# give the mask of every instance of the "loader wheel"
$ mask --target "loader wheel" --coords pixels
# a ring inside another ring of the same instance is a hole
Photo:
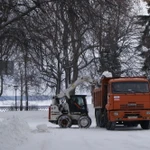
[[[78,121],[78,126],[81,128],[89,128],[92,122],[90,117],[88,116],[81,116]]]
[[[62,128],[67,128],[71,127],[72,123],[72,122],[71,118],[67,115],[63,115],[59,117],[58,120],[58,125]]]
[[[142,129],[150,129],[150,121],[142,121],[140,124]]]

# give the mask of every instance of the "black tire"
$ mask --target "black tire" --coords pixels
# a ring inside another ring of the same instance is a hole
[[[99,127],[100,127],[100,111],[98,110],[96,110],[95,114],[96,122],[96,126]]]
[[[96,113],[96,125],[99,127],[105,127],[106,125],[106,118],[105,113],[101,113],[101,110],[97,110]]]
[[[140,124],[142,129],[150,129],[150,121],[142,121]]]
[[[106,125],[106,129],[109,130],[115,130],[116,122],[112,122],[108,121]]]
[[[105,127],[106,125],[106,118],[105,113],[102,114],[101,112],[100,119],[100,127]]]
[[[58,125],[62,128],[67,128],[71,127],[72,123],[72,119],[67,115],[61,115],[58,119]]]
[[[92,122],[90,117],[88,116],[81,116],[78,120],[78,126],[81,128],[89,128]]]

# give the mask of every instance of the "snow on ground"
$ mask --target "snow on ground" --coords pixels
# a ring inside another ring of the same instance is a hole
[[[150,143],[149,145],[150,138],[150,130],[143,130],[139,127],[135,128],[127,128],[117,127],[115,131],[108,131],[102,128],[97,128],[95,124],[94,113],[93,105],[89,105],[90,116],[93,122],[89,129],[81,129],[76,126],[71,127],[73,128],[62,129],[55,125],[48,122],[48,111],[27,111],[29,112],[24,111],[20,112],[20,111],[14,112],[16,111],[10,112],[0,112],[0,150],[62,150],[102,150],[100,149],[109,150],[113,150],[117,149],[124,150],[150,150]]]
[[[23,120],[19,118],[14,116],[10,116],[10,118],[9,115],[5,118],[4,118],[0,124],[0,150],[6,150],[13,149],[11,148],[17,146],[15,145],[19,145],[21,144],[25,141],[27,141],[29,133],[30,133],[30,128],[28,124],[28,123]]]

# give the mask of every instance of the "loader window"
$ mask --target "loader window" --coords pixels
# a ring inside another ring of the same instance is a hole
[[[70,108],[71,112],[82,112],[87,113],[87,110],[85,101],[83,97],[72,97],[70,105]]]
[[[78,97],[74,98],[73,102],[78,105],[78,107],[82,108],[83,105],[84,107],[84,102],[82,97]]]
[[[115,93],[148,93],[149,91],[148,82],[114,82],[116,83],[112,83],[112,92]]]

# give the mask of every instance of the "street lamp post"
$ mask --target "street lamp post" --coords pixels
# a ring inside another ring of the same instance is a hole
[[[17,92],[18,86],[16,85],[14,86],[15,92],[15,108],[17,112]]]

